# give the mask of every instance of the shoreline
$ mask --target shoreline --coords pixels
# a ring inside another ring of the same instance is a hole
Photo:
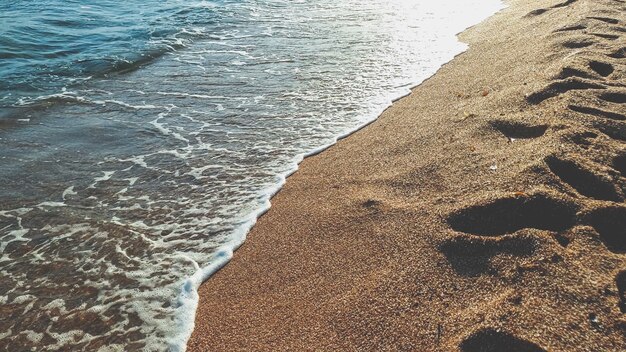
[[[337,135],[331,143],[323,145],[308,152],[297,155],[294,159],[292,167],[288,172],[280,176],[280,180],[272,187],[264,192],[267,197],[263,206],[247,216],[248,220],[235,230],[238,235],[226,246],[221,247],[213,256],[214,260],[207,266],[198,268],[196,272],[184,281],[178,298],[179,302],[184,302],[177,314],[177,320],[182,327],[176,338],[171,340],[170,345],[176,350],[186,350],[186,344],[194,330],[190,325],[188,316],[192,315],[195,320],[195,313],[198,303],[197,291],[199,287],[230,262],[238,249],[245,244],[246,239],[252,229],[260,218],[271,209],[271,202],[275,195],[279,193],[291,176],[298,171],[301,163],[306,159],[317,155],[332,147],[344,139],[367,127],[378,120],[382,114],[396,102],[411,95],[413,90],[435,75],[441,68],[449,63],[468,49],[467,45],[458,39],[460,34],[478,25],[483,21],[506,8],[505,0],[496,0],[501,2],[492,14],[482,18],[476,23],[458,32],[454,36],[457,43],[466,46],[442,64],[430,74],[426,74],[424,79],[417,75],[413,82],[397,87],[407,89],[398,95],[389,94],[390,98],[388,103],[376,113],[370,114],[367,119],[355,128],[349,129]]]
[[[267,198],[263,207],[258,209],[247,217],[251,219],[235,230],[239,235],[229,245],[223,247],[213,255],[215,259],[210,265],[198,268],[195,274],[186,279],[177,300],[185,302],[177,315],[177,319],[183,327],[171,343],[177,351],[184,348],[194,329],[189,327],[188,315],[193,315],[194,319],[198,301],[197,294],[197,289],[231,261],[235,253],[245,242],[247,237],[260,218],[271,209],[271,202],[275,195],[279,193],[292,175],[298,171],[301,163],[306,159],[317,155],[332,147],[344,139],[367,127],[378,120],[382,114],[396,102],[409,96],[413,90],[431,78],[443,67],[467,50],[467,46],[442,64],[433,72],[425,78],[416,77],[414,82],[399,87],[407,89],[397,96],[390,94],[388,96],[394,96],[385,107],[380,109],[378,113],[371,114],[371,118],[365,119],[363,123],[336,136],[332,142],[296,156],[292,167],[273,187],[265,192]],[[455,34],[457,44],[466,44],[459,40],[459,35],[477,25],[505,8],[504,0],[498,0],[501,4],[492,14],[482,18],[478,23],[474,24]]]
[[[615,275],[626,267],[626,262],[613,242],[605,240],[620,228],[606,219],[606,213],[624,214],[623,172],[613,159],[620,159],[624,141],[615,140],[624,128],[598,119],[591,120],[566,107],[580,105],[600,90],[620,90],[605,82],[609,76],[620,82],[625,77],[618,64],[607,63],[613,70],[605,76],[606,70],[589,74],[595,81],[583,84],[590,92],[574,88],[556,94],[552,93],[571,86],[533,68],[554,69],[555,74],[578,63],[553,68],[555,59],[586,58],[568,46],[591,42],[585,49],[609,57],[621,42],[590,41],[587,34],[573,33],[574,38],[563,38],[555,32],[577,20],[593,21],[586,28],[611,31],[610,22],[586,18],[604,8],[622,26],[618,2],[593,2],[580,0],[560,7],[557,1],[543,1],[530,5],[508,0],[509,7],[459,35],[471,47],[414,89],[411,95],[397,101],[376,120],[331,147],[302,161],[300,168],[272,200],[272,209],[260,218],[231,262],[201,287],[196,326],[188,345],[189,350],[261,349],[265,350],[306,349],[410,349],[478,351],[471,344],[516,343],[551,350],[625,347],[619,335],[625,320],[619,309],[619,287],[615,288]],[[606,174],[608,167],[621,174],[599,192],[577,184],[571,175]],[[598,136],[586,142],[614,158],[582,155],[580,143],[563,144],[592,134]],[[567,267],[583,265],[581,257],[592,257],[602,263],[585,269],[596,277],[595,283],[584,272],[568,273]],[[612,105],[577,110],[621,115],[618,108]],[[556,338],[570,332],[564,327],[583,324],[568,341]],[[611,293],[587,302],[582,298],[605,288]],[[556,219],[548,220],[526,208],[536,208],[555,215]],[[526,214],[529,219],[514,217],[507,223],[497,220],[509,214]],[[521,56],[533,62],[506,69]],[[570,295],[562,300],[543,297],[564,291]],[[567,311],[566,306],[582,310],[580,316]],[[549,308],[547,313],[536,312],[536,305]],[[540,39],[534,40],[529,30],[539,31]],[[598,335],[597,319],[606,330]],[[621,92],[607,99],[619,101]],[[487,225],[475,223],[479,216]],[[578,80],[577,75],[562,80]]]

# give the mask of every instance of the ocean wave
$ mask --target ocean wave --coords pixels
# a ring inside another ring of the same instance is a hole
[[[205,38],[211,34],[204,31],[205,25],[214,21],[213,6],[200,6],[197,1],[185,2],[181,0],[170,1],[165,7],[160,1],[152,0],[143,1],[128,7],[111,0],[101,1],[90,0],[82,1],[79,7],[76,3],[60,0],[24,1],[17,4],[5,3],[0,5],[0,52],[0,96],[4,104],[11,104],[21,98],[52,94],[64,87],[74,87],[91,79],[129,73],[169,53],[187,46],[199,38]]]

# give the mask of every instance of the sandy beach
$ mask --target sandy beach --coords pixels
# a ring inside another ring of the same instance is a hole
[[[471,47],[383,113],[377,121],[320,154],[304,160],[282,190],[273,198],[271,210],[261,217],[231,262],[202,285],[195,329],[188,346],[188,351],[310,351],[354,350],[363,351],[626,351],[626,105],[626,0],[510,0],[506,9],[458,36]]]

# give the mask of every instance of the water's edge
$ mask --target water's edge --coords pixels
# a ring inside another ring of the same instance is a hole
[[[203,267],[199,267],[196,262],[190,259],[197,267],[197,271],[183,282],[177,301],[180,305],[177,311],[176,320],[181,328],[178,336],[171,341],[168,347],[171,351],[184,352],[195,327],[195,317],[200,298],[198,292],[199,287],[213,275],[225,266],[232,258],[234,253],[245,241],[248,234],[261,216],[271,209],[271,199],[280,191],[285,184],[288,177],[294,174],[298,169],[301,162],[306,158],[317,155],[338,143],[339,141],[348,137],[373,123],[388,109],[396,102],[411,95],[412,91],[436,75],[441,69],[468,50],[470,46],[459,39],[460,35],[468,30],[477,26],[510,6],[506,0],[500,0],[500,8],[494,12],[480,19],[474,24],[462,30],[455,35],[456,43],[465,47],[460,50],[427,75],[427,77],[407,85],[405,91],[397,96],[391,97],[388,102],[362,124],[336,136],[332,142],[308,152],[297,155],[294,159],[291,168],[284,174],[280,176],[280,180],[272,187],[265,190],[263,205],[249,216],[249,220],[245,222],[234,231],[231,242],[223,246],[214,254],[210,265]]]

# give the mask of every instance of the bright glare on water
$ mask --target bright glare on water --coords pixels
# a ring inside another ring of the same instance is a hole
[[[0,3],[0,223],[0,348],[11,350],[183,350],[192,327],[199,282],[230,257],[270,198],[304,155],[335,142],[336,138],[374,119],[390,102],[427,77],[465,48],[453,35],[501,8],[498,0],[313,0],[165,1],[25,0]]]

